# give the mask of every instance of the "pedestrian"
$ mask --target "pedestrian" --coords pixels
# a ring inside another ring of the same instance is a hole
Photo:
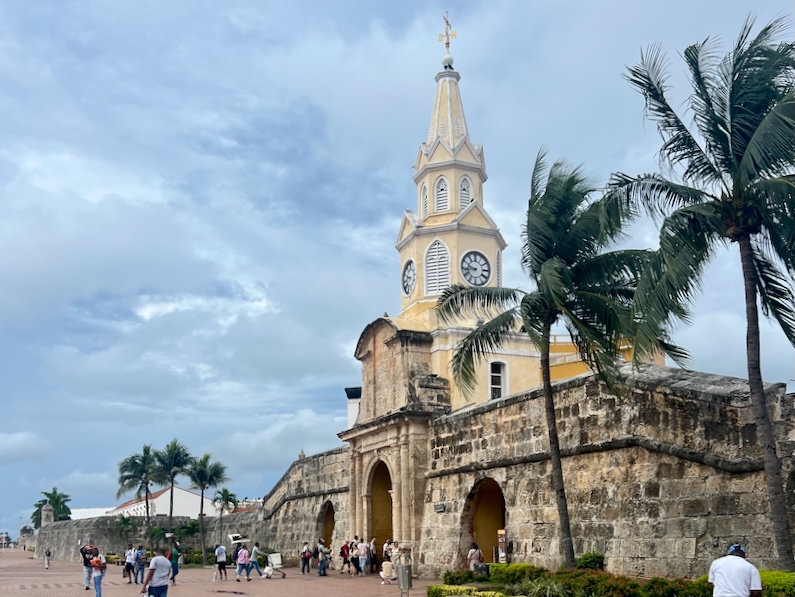
[[[369,554],[369,545],[363,537],[358,545],[359,559],[359,572],[360,576],[364,576],[367,571],[368,560]]]
[[[167,555],[167,559],[170,560],[171,566],[171,580],[172,584],[176,584],[176,577],[179,572],[179,559],[180,555],[179,544],[176,540],[173,543],[171,548]]]
[[[358,543],[355,539],[350,542],[349,546],[350,560],[352,565],[354,569],[353,574],[355,576],[361,576],[361,570]]]
[[[373,536],[368,547],[369,565],[369,569],[371,573],[378,573],[377,553],[376,540]]]
[[[125,562],[123,576],[128,579],[128,584],[132,584],[134,570],[135,558],[136,551],[134,548],[132,543],[129,543],[126,551],[125,552]]]
[[[49,569],[51,556],[51,552],[48,546],[45,550],[44,555],[44,565],[45,569]]]
[[[217,564],[217,571],[219,579],[224,580],[228,580],[226,565],[227,552],[225,546],[216,543],[215,556]]]
[[[388,539],[383,545],[382,554],[382,561],[390,560],[391,556],[392,540]]]
[[[240,577],[244,571],[246,574],[246,580],[250,582],[249,565],[250,560],[249,557],[249,553],[245,544],[242,544],[238,550],[236,574],[236,578],[237,582],[241,582]]]
[[[106,560],[104,556],[100,554],[97,547],[93,547],[92,552],[92,557],[90,561],[92,569],[92,579],[94,583],[95,593],[96,597],[102,597],[102,582],[106,569]]]
[[[140,579],[140,583],[143,583],[145,575],[145,571],[147,566],[147,555],[146,551],[142,545],[139,545],[135,553],[134,566],[134,583],[139,585],[139,577]]]
[[[327,576],[327,558],[329,551],[325,546],[325,541],[321,538],[318,542],[317,548],[318,573],[317,571],[318,576]]]
[[[728,548],[727,554],[713,561],[710,567],[708,575],[708,582],[713,590],[713,597],[762,597],[762,591],[761,577],[758,569],[746,560],[747,550],[743,545],[736,543]]]
[[[94,546],[91,544],[86,544],[80,548],[79,552],[82,558],[83,569],[84,585],[85,590],[89,590],[91,585],[92,572],[91,561],[93,554],[93,550]]]
[[[397,577],[395,572],[395,568],[391,561],[386,558],[382,563],[382,569],[379,573],[382,580],[380,584],[392,584],[392,581],[396,580]]]
[[[260,578],[265,578],[261,570],[259,565],[258,558],[261,554],[267,560],[267,554],[259,549],[260,545],[259,542],[255,542],[254,546],[250,554],[250,562],[247,574],[250,576],[250,571],[255,568]]]
[[[141,589],[141,594],[147,594],[151,597],[166,597],[168,589],[169,574],[172,570],[172,566],[169,560],[165,556],[167,550],[163,547],[158,547],[156,556],[154,556],[149,564],[148,572]]]
[[[307,541],[305,541],[302,547],[299,552],[299,557],[301,565],[301,573],[303,576],[304,573],[309,574],[310,572],[311,564],[312,552]]]
[[[345,567],[347,566],[347,572],[350,576],[351,572],[350,553],[349,546],[347,542],[348,541],[344,541],[341,547],[340,551],[340,555],[342,562],[340,569],[340,574],[346,573]]]
[[[467,568],[474,572],[475,570],[476,564],[480,563],[484,561],[484,557],[482,552],[477,544],[473,542],[469,551],[467,555]]]

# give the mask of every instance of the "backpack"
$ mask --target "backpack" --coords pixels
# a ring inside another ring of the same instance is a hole
[[[317,560],[319,557],[319,551],[317,546],[316,545],[312,553],[312,557]]]
[[[345,556],[344,551],[344,547],[341,547],[339,552],[339,556],[344,558]]]
[[[240,545],[236,545],[232,555],[232,561],[236,563],[237,562],[240,549]]]

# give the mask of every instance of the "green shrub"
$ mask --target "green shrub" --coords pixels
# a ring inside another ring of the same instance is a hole
[[[641,585],[635,581],[625,577],[612,575],[606,572],[589,569],[576,569],[557,572],[554,576],[571,595],[592,595],[602,597],[644,597]]]
[[[533,579],[529,579],[510,587],[512,595],[523,595],[527,597],[570,597],[562,583],[559,582],[550,576],[546,575]]]
[[[530,580],[538,578],[546,573],[545,569],[533,566],[532,564],[519,563],[513,564],[489,564],[489,570],[490,582],[499,585],[514,585],[519,584],[526,580]]]
[[[446,571],[443,576],[443,581],[444,585],[462,585],[466,583],[474,581],[474,573],[468,569],[466,570],[456,570]]]
[[[473,595],[476,591],[475,587],[447,585],[432,585],[427,588],[427,597],[448,597],[458,595]]]
[[[576,559],[575,564],[576,568],[583,569],[591,569],[604,570],[605,566],[605,561],[604,554],[597,552],[586,552]]]
[[[696,580],[653,578],[643,586],[643,592],[645,597],[711,597],[712,591],[705,578]]]
[[[763,590],[763,597],[795,597],[795,574],[789,572],[766,570],[760,570]]]

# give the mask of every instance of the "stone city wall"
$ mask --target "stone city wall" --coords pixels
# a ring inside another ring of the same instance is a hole
[[[575,553],[604,552],[610,571],[637,576],[701,576],[732,541],[741,540],[749,545],[756,565],[776,567],[762,465],[747,393],[747,382],[656,367],[637,378],[628,377],[622,396],[614,396],[592,376],[558,384],[555,398]],[[504,493],[506,512],[506,531],[511,562],[527,562],[553,569],[560,565],[558,518],[551,487],[542,392],[534,392],[465,409],[438,419],[432,424],[431,461],[424,511],[423,538],[418,559],[421,573],[434,576],[453,566],[461,566],[472,535],[470,514],[473,487],[488,476],[496,481]],[[793,454],[792,399],[785,396],[783,386],[770,386],[770,405],[782,454]],[[786,457],[785,467],[791,471],[791,457]],[[444,512],[435,511],[436,504],[444,504]]]

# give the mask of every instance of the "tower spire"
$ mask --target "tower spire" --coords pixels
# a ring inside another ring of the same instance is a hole
[[[444,15],[445,29],[444,33],[439,34],[439,41],[445,41],[446,54],[449,55],[450,39],[455,39],[457,35],[456,31],[452,30],[452,27],[449,21],[447,10]]]

